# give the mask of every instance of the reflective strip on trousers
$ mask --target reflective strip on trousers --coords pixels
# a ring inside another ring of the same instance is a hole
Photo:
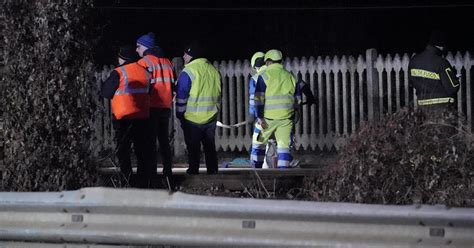
[[[278,148],[277,151],[279,154],[282,153],[288,153],[289,154],[290,153],[290,149],[288,148]]]
[[[277,167],[289,167],[290,163],[290,161],[282,160],[278,160]]]
[[[185,112],[187,108],[187,106],[177,106],[176,108],[178,112]]]
[[[187,103],[188,99],[186,98],[187,99],[176,98],[176,103],[183,103],[181,104]]]
[[[266,145],[264,144],[252,144],[252,150],[264,150],[266,149]]]

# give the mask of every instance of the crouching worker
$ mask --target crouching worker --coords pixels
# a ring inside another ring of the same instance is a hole
[[[261,168],[265,157],[265,148],[269,138],[274,135],[276,139],[277,145],[278,160],[277,165],[278,168],[289,168],[292,157],[290,152],[291,136],[293,125],[293,118],[296,105],[296,79],[292,74],[283,68],[282,61],[282,53],[278,50],[268,50],[264,57],[267,67],[258,78],[256,86],[254,99],[257,119],[257,123],[261,126],[262,130],[258,133],[255,132],[253,136],[252,153],[253,157],[252,162],[253,166],[257,168]]]
[[[115,130],[116,150],[121,172],[125,178],[133,186],[137,186],[143,188],[151,187],[151,180],[156,173],[156,168],[152,167],[153,157],[152,144],[153,140],[150,137],[151,127],[149,117],[150,101],[149,97],[150,77],[149,73],[143,67],[136,63],[138,57],[134,48],[129,46],[120,48],[118,56],[118,62],[119,66],[112,71],[107,79],[101,86],[101,96],[111,100],[113,116],[113,125]],[[137,160],[137,183],[131,181],[132,170],[130,155],[132,143]]]

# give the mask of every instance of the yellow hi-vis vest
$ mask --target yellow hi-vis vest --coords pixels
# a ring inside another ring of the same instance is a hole
[[[191,80],[191,88],[187,102],[186,111],[184,115],[185,119],[198,124],[203,124],[207,123],[217,115],[220,104],[221,92],[221,86],[220,75],[216,68],[205,58],[198,58],[187,64],[183,70],[187,73]]]
[[[295,101],[296,79],[291,73],[284,69],[282,64],[275,63],[268,66],[261,75],[263,78],[266,85],[264,113],[264,118],[277,120],[290,119],[294,115]]]

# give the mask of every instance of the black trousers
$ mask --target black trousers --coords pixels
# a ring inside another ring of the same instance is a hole
[[[163,175],[168,176],[172,174],[172,153],[170,145],[169,134],[169,122],[171,114],[171,109],[163,108],[151,108],[150,113],[153,129],[153,143],[154,159],[155,167],[157,163],[156,140],[158,138],[160,152],[163,166]]]
[[[114,120],[113,124],[116,134],[117,156],[119,161],[121,172],[133,187],[137,186],[141,188],[147,188],[151,187],[153,178],[156,178],[156,164],[153,163],[153,158],[152,141],[150,133],[151,132],[151,123],[150,119],[137,119],[133,120]],[[132,178],[131,149],[133,143],[133,149],[137,159],[137,174],[136,183]]]
[[[186,120],[182,120],[181,124],[183,129],[185,140],[188,152],[188,159],[189,167],[187,171],[188,174],[199,174],[199,170],[201,151],[201,142],[204,149],[206,168],[207,168],[207,174],[216,174],[218,171],[218,164],[217,155],[215,147],[215,140],[216,120],[212,120],[212,121],[206,124],[197,124]]]

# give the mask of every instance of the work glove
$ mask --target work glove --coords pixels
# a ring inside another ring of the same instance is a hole
[[[263,128],[261,129],[266,129],[268,128],[268,124],[266,122],[264,118],[257,118],[257,120],[258,124]]]

